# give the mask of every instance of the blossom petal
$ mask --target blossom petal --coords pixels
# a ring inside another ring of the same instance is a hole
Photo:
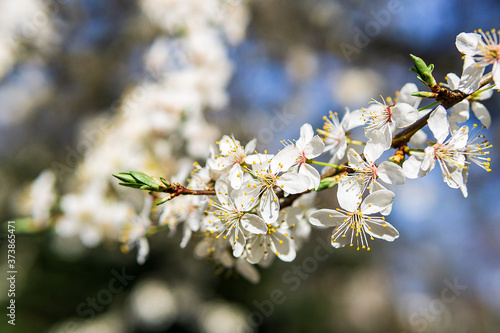
[[[366,145],[364,149],[363,153],[369,164],[373,164],[382,154],[386,148],[386,140],[384,135],[381,131],[377,130],[373,130],[369,135],[369,140]]]
[[[213,238],[207,237],[205,238],[204,238],[199,242],[195,245],[194,250],[193,252],[195,257],[202,258],[206,258],[211,251],[213,247]]]
[[[384,222],[379,223],[369,220],[365,220],[366,225],[369,227],[364,229],[367,233],[376,238],[382,239],[391,242],[395,240],[395,239],[399,237],[399,233],[396,228],[395,228],[389,223],[384,221]]]
[[[183,236],[180,244],[180,248],[185,248],[191,238],[192,234],[192,232],[190,228],[188,227],[186,227],[186,223],[183,232]]]
[[[413,146],[418,147],[422,147],[426,145],[427,139],[427,135],[423,130],[419,130],[411,137],[409,143]]]
[[[384,148],[386,150],[390,149],[390,148],[392,144],[392,129],[390,124],[386,124],[379,128],[379,130],[383,133],[384,137],[384,143],[385,141]],[[370,138],[370,135],[371,134],[367,133],[367,137]]]
[[[494,93],[494,89],[489,89],[484,91],[483,91],[477,96],[476,94],[475,99],[476,100],[486,100],[492,97],[493,93]],[[484,88],[489,87],[491,87],[491,85],[487,85],[489,86],[485,86]]]
[[[309,217],[309,221],[312,225],[320,227],[334,227],[339,225],[343,223],[346,218],[345,215],[335,210],[326,209],[322,209],[315,212]]]
[[[219,149],[222,155],[227,155],[233,151],[240,142],[231,137],[227,135],[224,135],[219,141]]]
[[[493,79],[495,83],[496,87],[500,87],[500,66],[498,61],[496,61],[493,65],[492,71],[493,75]]]
[[[284,213],[283,220],[284,220],[287,227],[296,226],[302,223],[301,222],[304,212],[301,208],[297,207],[286,207],[282,212]],[[300,197],[303,198],[304,196]],[[311,192],[314,193],[316,192]]]
[[[451,90],[457,90],[460,83],[460,79],[456,74],[452,73],[448,73],[446,77],[447,82],[450,89]]]
[[[331,245],[335,248],[339,248],[344,247],[349,244],[351,240],[350,237],[345,237],[339,236],[334,239],[333,237],[335,233],[335,229],[332,233]]]
[[[309,159],[314,158],[322,154],[325,149],[325,145],[322,139],[317,135],[315,135],[305,146],[303,151],[305,156],[305,157]]]
[[[268,166],[268,161],[273,160],[271,159],[275,156],[272,154],[265,154],[257,153],[259,154],[254,154],[246,156],[244,160],[248,165],[251,165],[253,170],[259,169]]]
[[[301,166],[299,170],[299,174],[305,176],[309,179],[310,183],[308,189],[315,189],[319,186],[321,179],[319,172],[312,166],[309,164],[305,164]]]
[[[301,155],[300,150],[294,145],[288,145],[275,155],[272,159],[270,165],[271,170],[269,172],[274,173],[281,171],[285,172],[289,170],[297,161],[297,156]]]
[[[271,243],[271,248],[275,253],[282,261],[289,262],[293,261],[295,259],[296,255],[295,247],[292,240],[279,232],[271,233],[272,242]]]
[[[245,145],[245,147],[244,151],[246,155],[252,154],[255,150],[256,148],[257,140],[258,139],[254,138]]]
[[[466,198],[468,195],[468,191],[466,186],[468,175],[469,168],[464,168],[462,171],[462,184],[460,188],[464,197]]]
[[[421,98],[414,96],[410,95],[414,92],[418,92],[418,87],[413,83],[406,83],[402,88],[398,96],[398,102],[405,103],[409,104],[415,108],[417,108],[421,101]]]
[[[231,187],[234,189],[239,189],[241,186],[243,182],[243,176],[244,172],[240,164],[234,164],[231,168],[230,170],[229,177],[231,183]]]
[[[443,106],[439,105],[436,109],[431,115],[428,120],[428,125],[430,129],[439,143],[443,143],[448,135],[449,130],[449,126],[446,109]]]
[[[262,218],[254,214],[249,213],[243,215],[240,220],[241,224],[245,230],[246,230],[254,234],[266,234],[268,229],[266,224]]]
[[[460,81],[459,85],[457,89],[465,93],[470,94],[479,89],[480,85],[480,82],[484,72],[484,67],[480,66],[476,66],[475,64],[464,68]]]
[[[346,113],[342,121],[342,126],[345,131],[348,131],[352,129],[357,127],[362,126],[365,124],[365,120],[362,115],[363,111],[360,109],[348,113],[348,109],[346,107]]]
[[[248,262],[245,260],[241,258],[239,258],[236,262],[236,267],[237,271],[249,281],[256,284],[260,281],[260,277],[258,272],[256,268]]]
[[[279,201],[273,189],[271,188],[266,189],[261,198],[259,209],[261,215],[266,223],[272,223],[276,221],[279,215]]]
[[[381,180],[388,184],[395,184],[397,185],[405,183],[405,174],[403,170],[400,166],[395,163],[387,161],[383,161],[378,167],[377,170],[377,174]]]
[[[473,55],[476,51],[479,43],[481,39],[481,35],[480,35],[476,33],[467,33],[461,32],[456,38],[456,46],[459,51],[468,55]]]
[[[229,196],[230,188],[229,182],[224,178],[219,178],[216,182],[215,187],[215,191],[217,198],[221,204],[226,205],[233,206],[232,200],[231,200]]]
[[[453,134],[448,144],[449,146],[454,148],[457,149],[461,149],[465,147],[467,145],[469,130],[468,126],[464,125],[459,129],[455,132]]]
[[[408,126],[412,124],[417,120],[418,120],[419,116],[417,109],[411,105],[406,103],[396,103],[392,109],[393,117],[396,123],[396,127],[401,128]]]
[[[348,152],[348,161],[351,166],[358,165],[362,166],[363,164],[363,160],[359,154],[352,148],[350,148]]]
[[[451,188],[462,188],[464,185],[462,173],[462,169],[457,167],[457,168],[453,170],[450,167],[446,173],[443,169],[443,181]],[[442,169],[450,166],[446,165],[445,166],[441,165]]]
[[[304,175],[291,172],[283,173],[275,183],[285,192],[289,194],[294,194],[304,192],[310,188],[310,181],[308,177]]]
[[[405,176],[411,179],[414,179],[420,177],[420,171],[423,158],[423,156],[421,156],[411,155],[403,164],[403,170],[405,174]]]
[[[258,200],[262,187],[259,181],[255,180],[251,180],[242,184],[241,188],[235,192],[234,198],[235,202],[235,207],[241,212],[248,211],[254,207],[258,202]]]
[[[386,209],[390,205],[391,205],[394,199],[395,195],[392,191],[386,190],[379,190],[368,195],[365,199],[361,204],[360,209],[363,215],[368,215],[380,212]]]
[[[143,265],[149,253],[149,245],[148,241],[145,237],[141,237],[138,241],[138,246],[137,259],[136,259],[138,264],[141,265]]]
[[[427,147],[425,150],[425,154],[422,161],[421,167],[421,171],[425,173],[426,174],[432,170],[435,167],[436,161],[434,154],[434,147]]]
[[[450,125],[456,123],[462,123],[468,120],[469,118],[469,101],[466,100],[462,100],[451,108],[450,109],[450,114],[448,119],[450,124]]]
[[[298,140],[296,142],[296,146],[301,150],[305,149],[306,144],[310,142],[312,139],[314,135],[314,131],[312,127],[309,123],[306,123],[301,126],[300,131],[300,136]]]
[[[372,186],[370,189],[370,193],[372,193],[376,191],[385,190],[387,190],[382,184],[376,181],[374,181]],[[379,212],[383,215],[386,216],[390,214],[392,210],[392,204],[390,204],[387,208]]]
[[[337,193],[337,200],[340,206],[341,207],[346,210],[352,212],[356,210],[360,202],[360,197],[365,188],[364,189],[364,184],[359,181],[355,176],[345,176],[340,179],[338,186]]]
[[[232,229],[231,227],[229,240],[233,249],[233,256],[237,258],[241,256],[245,248],[246,239],[245,238],[243,230],[238,226],[236,228]]]
[[[471,109],[473,110],[474,114],[478,119],[484,126],[489,127],[491,126],[491,117],[489,112],[485,106],[481,103],[475,101],[471,103]]]
[[[276,256],[272,255],[267,255],[265,254],[263,258],[259,263],[259,267],[260,266],[264,268],[269,268],[272,264]],[[267,248],[269,248],[268,246]]]
[[[246,258],[250,263],[255,264],[260,262],[264,256],[265,249],[265,245],[266,237],[262,237],[255,236],[257,237],[252,237],[250,241],[247,244],[247,258]]]
[[[186,220],[186,223],[190,230],[194,231],[198,231],[200,227],[201,222],[201,218],[200,213],[192,213],[190,214],[189,214]]]

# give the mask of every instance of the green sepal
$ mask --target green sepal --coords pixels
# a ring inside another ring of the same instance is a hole
[[[160,177],[161,182],[168,188],[170,188],[172,186],[170,182],[166,179],[162,177]]]
[[[156,206],[160,205],[170,200],[170,196],[166,196],[162,198],[155,203]]]
[[[411,93],[411,96],[419,97],[424,98],[436,98],[437,96],[437,94],[432,92],[422,91],[419,91]]]

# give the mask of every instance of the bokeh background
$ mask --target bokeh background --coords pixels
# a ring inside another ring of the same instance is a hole
[[[394,243],[374,242],[370,253],[342,249],[328,252],[320,240],[328,240],[329,231],[314,230],[293,263],[274,262],[271,268],[260,268],[260,282],[253,285],[234,271],[194,258],[192,245],[180,250],[181,232],[163,232],[150,238],[150,256],[143,266],[137,264],[134,251],[122,254],[118,241],[120,228],[133,211],[140,212],[143,194],[119,188],[109,174],[121,171],[140,170],[168,177],[191,168],[192,161],[203,161],[209,147],[223,134],[233,134],[244,143],[256,136],[259,150],[277,151],[280,140],[298,137],[300,126],[307,121],[317,129],[330,109],[342,114],[345,106],[356,110],[375,98],[391,96],[407,82],[419,83],[411,71],[410,52],[436,65],[435,77],[442,82],[448,72],[461,73],[462,59],[455,47],[455,36],[463,31],[497,28],[500,2],[443,1],[229,0],[214,1],[184,0],[53,0],[0,1],[0,221],[16,220],[17,234],[16,327],[9,326],[3,313],[0,332],[497,332],[500,328],[500,181],[498,159],[500,97],[484,102],[493,117],[492,127],[483,133],[493,144],[491,173],[471,167],[468,199],[445,185],[438,170],[425,177],[391,189],[397,193],[390,221],[402,234]],[[110,293],[110,281],[125,272],[128,277],[118,292]],[[321,207],[336,207],[334,190],[321,195]],[[0,307],[6,311],[8,282],[0,279]],[[0,268],[6,276],[6,238],[2,236]],[[89,302],[97,297],[102,301],[93,308]],[[469,124],[477,122],[472,114]]]

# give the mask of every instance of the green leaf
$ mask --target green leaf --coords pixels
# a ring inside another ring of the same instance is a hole
[[[118,179],[126,183],[136,183],[136,180],[128,173],[127,173],[121,172],[123,173],[113,174],[111,175]]]
[[[417,74],[417,78],[421,81],[428,86],[431,86],[436,85],[436,82],[433,76],[432,77],[432,72],[434,68],[433,64],[428,65],[420,58],[410,54],[413,60],[415,67],[414,69],[409,69],[413,72]]]
[[[119,183],[119,185],[127,187],[135,188],[138,189],[142,187],[143,185],[135,183],[125,183],[121,182],[123,183]]]
[[[328,189],[338,184],[338,180],[337,177],[330,177],[322,179],[316,191],[320,191]]]
[[[135,171],[130,171],[130,175],[134,178],[139,182],[152,188],[158,190],[160,185],[158,181],[151,177],[141,172]]]

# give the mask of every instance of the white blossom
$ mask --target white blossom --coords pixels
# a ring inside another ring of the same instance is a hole
[[[309,189],[315,189],[319,186],[320,180],[320,174],[313,166],[307,163],[308,160],[318,157],[324,151],[325,145],[319,136],[314,134],[313,127],[307,123],[301,126],[299,139],[295,143],[296,151],[296,162],[292,170],[302,175],[307,177],[310,181]],[[286,141],[282,141],[283,144],[286,144]]]
[[[137,263],[143,265],[149,253],[149,244],[146,235],[148,230],[153,224],[150,218],[150,216],[153,200],[149,195],[145,197],[144,205],[140,214],[132,216],[129,221],[125,223],[120,236],[120,240],[123,244],[121,248],[123,252],[127,252],[137,246]]]
[[[344,206],[340,205],[343,209],[330,210],[332,209],[321,209],[311,215],[310,220],[312,225],[324,227],[335,227],[332,233],[332,237],[331,242],[333,247],[338,248],[348,245],[352,247],[356,244],[357,250],[362,249],[371,250],[368,241],[368,237],[373,241],[373,237],[383,239],[387,241],[392,241],[399,237],[398,231],[382,217],[375,217],[369,215],[384,211],[391,205],[394,198],[394,193],[386,190],[381,190],[368,195],[363,202],[359,206],[350,204]]]
[[[35,230],[40,230],[49,226],[50,220],[51,210],[56,202],[57,197],[55,189],[56,177],[52,171],[47,170],[40,173],[32,183],[26,193],[26,195],[21,198],[21,204],[28,210],[26,213],[31,213]]]
[[[282,260],[288,262],[295,260],[296,252],[294,242],[292,236],[291,238],[289,227],[286,220],[286,210],[282,210],[278,219],[274,222],[267,225],[267,234],[259,234],[251,236],[247,243],[247,260],[251,263],[255,264],[266,260],[269,254],[272,253]],[[288,207],[286,208],[290,209],[293,207]]]
[[[362,115],[367,125],[365,128],[367,138],[370,138],[376,130],[383,134],[384,141],[384,147],[386,150],[390,148],[392,143],[393,133],[396,128],[402,128],[410,125],[416,121],[419,117],[418,110],[412,105],[405,103],[396,103],[388,106],[385,102],[381,103],[375,100],[368,108],[362,108]]]
[[[451,107],[448,119],[452,128],[456,130],[458,127],[455,123],[462,123],[469,119],[469,109],[471,109],[480,122],[488,128],[491,124],[491,117],[486,107],[478,101],[489,99],[493,93],[492,88],[478,92],[474,93],[470,91],[472,94],[465,99]],[[467,91],[463,87],[462,79],[453,73],[449,73],[446,78],[450,90],[454,90]]]
[[[480,29],[476,32],[472,33],[465,33],[463,32],[458,35],[456,39],[456,43],[457,49],[465,55],[465,62],[467,68],[479,67],[481,69],[489,65],[493,65],[492,69],[493,79],[496,85],[500,87],[500,47],[498,34],[495,29],[485,32]]]
[[[344,116],[341,122],[339,121],[337,113],[330,112],[328,117],[324,116],[323,118],[325,121],[323,129],[318,131],[323,137],[325,144],[325,152],[329,152],[333,155],[330,163],[336,164],[344,158],[347,149],[348,139],[348,131],[356,127],[361,126],[365,123],[363,119],[361,110],[357,110],[351,113],[346,107]]]
[[[249,180],[245,181],[240,189],[235,201],[238,207],[244,207],[252,203],[259,203],[259,211],[263,219],[268,223],[272,223],[278,218],[280,207],[279,200],[275,190],[280,188],[285,195],[304,192],[310,188],[310,181],[308,177],[291,171],[292,166],[296,163],[296,156],[300,154],[295,146],[288,146],[283,149],[275,156],[270,158],[266,155],[258,155],[260,161],[254,160],[251,169],[247,169],[252,176]]]
[[[405,103],[410,105],[415,108],[418,108],[422,99],[422,98],[416,96],[412,96],[411,94],[418,91],[418,87],[413,83],[406,83],[401,89],[400,91],[396,92],[396,96],[395,101],[397,103]]]
[[[465,165],[465,157],[463,150],[467,143],[468,135],[468,126],[463,126],[452,134],[448,139],[449,131],[449,124],[447,118],[446,110],[440,105],[434,112],[428,120],[428,124],[437,141],[436,143],[425,148],[424,155],[412,155],[403,165],[403,170],[408,178],[415,178],[424,176],[430,172],[438,162],[443,175],[443,180],[452,188],[460,188],[466,197],[466,191],[462,176],[462,170]]]
[[[239,189],[243,181],[244,169],[244,165],[247,163],[251,163],[251,161],[248,157],[255,150],[256,144],[256,139],[251,140],[244,148],[233,136],[224,135],[217,143],[219,146],[220,156],[215,156],[207,161],[211,174],[217,178],[223,175],[228,176],[231,183],[231,187],[235,189]]]
[[[262,218],[255,214],[247,212],[255,206],[255,204],[242,207],[238,207],[235,203],[233,198],[235,194],[231,193],[231,188],[229,182],[225,179],[219,179],[216,183],[215,189],[218,202],[211,202],[209,205],[215,209],[209,212],[204,222],[206,229],[212,233],[216,233],[218,239],[221,235],[224,239],[228,239],[233,249],[233,255],[238,258],[243,253],[247,238],[247,234],[265,234],[267,231],[267,226]]]
[[[403,184],[405,181],[405,176],[401,167],[393,162],[384,161],[378,165],[374,164],[384,151],[383,142],[380,140],[378,144],[366,145],[364,151],[364,158],[352,148],[349,150],[348,157],[349,164],[346,166],[354,171],[345,175],[339,180],[337,198],[340,205],[350,205],[358,203],[362,195],[367,188],[371,194],[375,190],[386,189],[377,181],[380,180],[388,184]],[[382,136],[380,132],[375,135]]]

